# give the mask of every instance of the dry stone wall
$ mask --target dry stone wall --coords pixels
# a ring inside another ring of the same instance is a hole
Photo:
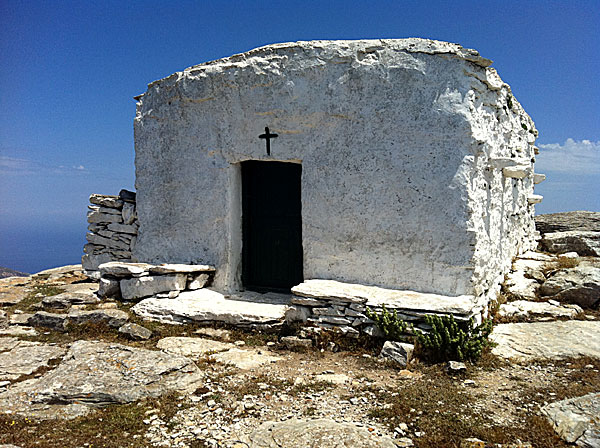
[[[98,268],[100,264],[112,261],[132,262],[132,250],[135,246],[138,232],[138,225],[136,207],[136,194],[127,190],[121,190],[118,196],[94,194],[90,195],[90,202],[87,218],[88,223],[87,243],[84,247],[84,254],[82,258],[83,268],[90,277],[100,279]]]

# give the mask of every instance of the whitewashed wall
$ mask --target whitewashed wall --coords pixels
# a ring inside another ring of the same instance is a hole
[[[135,124],[137,207],[140,227],[135,253],[137,260],[152,262],[208,263],[217,266],[216,287],[232,290],[240,286],[241,234],[240,162],[248,159],[302,162],[304,278],[321,278],[452,295],[476,293],[485,295],[505,271],[519,247],[529,246],[534,226],[526,197],[532,193],[531,181],[526,179],[513,186],[497,168],[487,170],[492,158],[516,156],[525,160],[531,155],[533,135],[520,127],[521,120],[534,126],[513,98],[513,110],[503,114],[502,104],[508,90],[487,66],[491,62],[457,45],[420,39],[304,42],[269,46],[184,70],[152,84],[138,102]],[[267,125],[280,136],[272,142],[272,157],[266,156],[264,140],[257,139]]]

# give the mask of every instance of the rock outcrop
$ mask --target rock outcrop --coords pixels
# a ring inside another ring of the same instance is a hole
[[[250,435],[247,443],[250,448],[304,447],[309,448],[334,448],[343,447],[366,448],[393,448],[397,446],[391,438],[385,436],[379,437],[371,433],[365,427],[359,427],[349,423],[339,423],[329,419],[304,420],[292,419],[284,422],[265,422]]]
[[[563,359],[587,356],[600,359],[600,321],[583,321],[573,320],[566,321],[500,324],[494,327],[490,339],[497,344],[491,352],[495,355],[506,358],[520,360],[545,359]]]
[[[183,391],[189,393],[199,387],[202,375],[197,366],[188,358],[157,351],[135,348],[117,344],[81,340],[73,343],[61,363],[54,369],[38,378],[24,381],[16,384],[7,391],[0,394],[0,412],[8,410],[15,413],[38,418],[72,418],[87,413],[91,406],[125,403],[129,403],[145,397],[156,397],[172,391]]]
[[[564,400],[546,405],[542,408],[542,412],[548,419],[558,434],[568,443],[574,443],[580,447],[589,448],[596,448],[600,446],[600,393],[592,393],[585,396]]]

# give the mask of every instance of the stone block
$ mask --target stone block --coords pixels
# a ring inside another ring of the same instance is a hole
[[[125,202],[122,209],[121,213],[122,217],[122,222],[127,225],[131,225],[136,219],[136,214],[135,205],[131,203],[127,202]]]
[[[100,265],[98,268],[103,276],[122,277],[128,277],[145,275],[149,274],[149,270],[152,265],[144,263],[111,262],[107,262]]]
[[[126,279],[120,280],[121,293],[124,300],[132,300],[140,298],[147,297],[163,292],[172,291],[180,291],[185,289],[187,278],[185,274],[173,274],[175,275],[152,276],[147,276],[138,278]]]
[[[68,317],[69,320],[72,324],[79,325],[86,323],[95,323],[106,322],[110,327],[118,328],[125,324],[128,321],[129,317],[128,313],[124,311],[116,309],[98,309],[96,310],[85,311],[77,310],[69,312]]]
[[[92,233],[87,233],[86,238],[88,242],[92,244],[114,249],[129,250],[129,244],[121,241],[99,235]]]
[[[147,340],[152,336],[152,332],[148,329],[144,327],[134,323],[126,323],[117,330],[121,333],[125,335],[129,338],[135,340]]]
[[[123,201],[117,196],[96,194],[92,194],[89,198],[90,203],[100,206],[116,208],[121,208],[123,205]]]
[[[172,264],[163,264],[159,265],[150,267],[150,274],[156,274],[160,275],[167,274],[184,273],[188,274],[205,272],[203,273],[210,273],[215,272],[215,268],[211,266],[205,265]]]
[[[92,211],[87,214],[87,223],[122,223],[123,221],[122,216],[120,215],[101,213],[98,211]]]
[[[187,286],[186,289],[189,290],[193,290],[200,289],[206,286],[209,280],[209,275],[206,273],[202,273],[198,274],[193,274],[188,276]]]
[[[129,224],[110,223],[108,226],[108,230],[115,232],[136,235],[138,230],[137,226]]]
[[[120,284],[118,279],[102,277],[99,282],[98,296],[102,298],[106,298],[111,297],[118,298],[121,296],[120,291]]]
[[[28,324],[35,327],[43,327],[59,331],[66,331],[67,323],[67,315],[63,314],[51,313],[43,311],[38,311],[31,316],[28,320]]]
[[[414,351],[414,345],[406,343],[391,341],[386,341],[380,353],[379,358],[391,361],[403,368],[406,367],[412,358],[412,355]]]

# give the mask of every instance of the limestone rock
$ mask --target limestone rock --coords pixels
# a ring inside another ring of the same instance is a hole
[[[38,336],[39,333],[34,329],[30,327],[20,326],[10,326],[6,328],[0,328],[0,336],[26,337],[32,337]]]
[[[122,209],[122,219],[123,223],[127,225],[131,225],[136,219],[136,214],[135,205],[131,203],[127,202],[125,202]]]
[[[584,211],[574,211],[570,212],[564,212],[549,214],[535,215],[535,222],[537,230],[542,234],[557,232],[572,231],[591,231],[600,232],[600,212]]]
[[[597,308],[600,304],[600,267],[583,264],[569,269],[562,269],[556,272],[547,279],[540,288],[540,294],[561,302],[573,303],[585,308]]]
[[[475,305],[473,296],[466,295],[454,297],[408,291],[388,289],[372,286],[344,283],[332,280],[325,280],[316,279],[305,281],[299,285],[292,288],[292,292],[296,295],[304,297],[339,301],[353,303],[360,303],[372,308],[379,308],[384,304],[389,309],[405,309],[444,313],[460,314],[467,315],[471,313]]]
[[[5,328],[7,327],[9,323],[9,319],[5,311],[0,310],[0,328]]]
[[[37,342],[22,341],[15,338],[5,338],[0,338],[0,380],[14,380],[24,375],[30,375],[40,368],[48,366],[50,361],[58,359],[62,357],[67,350],[56,345],[44,344]]]
[[[108,213],[102,213],[99,211],[90,211],[87,216],[87,223],[103,223],[107,224],[112,223],[123,223],[123,219],[121,215],[112,214]]]
[[[118,196],[104,195],[96,194],[92,194],[89,198],[90,203],[101,206],[106,207],[110,207],[120,209],[123,205],[123,201],[120,200]]]
[[[600,231],[566,231],[562,232],[545,233],[539,245],[548,252],[560,254],[568,252],[576,252],[581,256],[591,256],[600,257]]]
[[[152,265],[144,263],[120,262],[111,261],[99,265],[98,268],[102,276],[123,277],[128,277],[146,275]]]
[[[28,322],[29,318],[34,315],[33,314],[27,313],[21,313],[17,314],[14,314],[10,315],[9,320],[10,325],[29,325]]]
[[[453,373],[451,374],[463,373],[467,371],[467,368],[465,363],[464,362],[454,361],[449,361],[448,364],[448,372]]]
[[[565,317],[572,318],[583,311],[578,305],[567,305],[565,306],[557,305],[547,302],[536,302],[524,300],[509,302],[501,305],[498,314],[501,317],[516,317],[539,316]]]
[[[193,359],[197,359],[204,355],[229,350],[236,347],[234,344],[221,342],[203,338],[195,337],[167,337],[158,341],[157,348],[170,353],[189,357]]]
[[[151,266],[150,269],[150,274],[161,275],[167,274],[182,273],[194,274],[197,273],[207,273],[214,272],[215,268],[211,266],[205,265],[198,265],[176,264],[161,264],[163,265]]]
[[[392,439],[386,436],[378,436],[370,432],[364,427],[359,427],[349,423],[339,423],[330,419],[300,420],[295,418],[282,422],[266,422],[262,424],[248,437],[246,442],[250,448],[269,448],[292,447],[315,448],[337,448],[341,447],[364,448],[393,448],[397,447]]]
[[[93,304],[99,302],[99,299],[96,294],[96,290],[98,289],[98,285],[94,283],[86,283],[82,284],[73,284],[64,286],[65,292],[52,296],[45,297],[42,301],[42,306],[50,308],[65,309],[70,307],[72,305]]]
[[[129,279],[122,279],[120,282],[121,294],[124,300],[132,300],[150,296],[158,293],[172,291],[180,291],[185,288],[187,279],[184,274],[174,274],[172,275],[148,276]]]
[[[96,271],[101,264],[112,261],[113,257],[108,253],[102,253],[98,254],[86,254],[82,256],[82,264],[83,268],[89,276],[88,272]]]
[[[210,355],[210,358],[218,362],[234,366],[244,370],[257,368],[281,360],[281,358],[274,355],[270,352],[266,350],[253,349],[245,350],[234,348],[230,349],[230,350]]]
[[[403,368],[406,367],[412,358],[412,356],[414,349],[414,345],[412,344],[392,341],[386,341],[380,353],[379,358],[391,361]]]
[[[119,328],[118,331],[133,340],[145,340],[149,339],[152,335],[152,331],[144,327],[134,323],[126,323]]]
[[[134,225],[128,224],[124,224],[112,223],[107,226],[110,231],[119,233],[123,233],[127,234],[136,235],[138,230],[136,226]]]
[[[105,323],[114,328],[118,328],[125,324],[129,318],[128,312],[116,309],[96,309],[98,310],[83,311],[77,310],[69,312],[68,315],[69,322],[75,325],[79,325],[87,323]]]
[[[202,322],[207,323],[220,322],[240,326],[281,326],[284,322],[288,306],[276,304],[251,302],[227,299],[224,295],[209,289],[204,288],[196,291],[183,291],[177,298],[168,300],[164,299],[149,298],[141,301],[133,307],[132,311],[141,317],[168,323],[181,322]]]
[[[189,275],[186,289],[191,290],[201,289],[207,285],[210,277],[207,273],[199,273],[201,274]]]
[[[542,412],[548,419],[556,431],[562,439],[569,443],[575,443],[580,447],[594,448],[600,446],[600,393],[592,393],[584,396],[555,402],[547,405],[542,408]]]
[[[128,403],[147,397],[156,397],[172,391],[193,392],[201,383],[202,373],[190,359],[161,352],[108,343],[81,340],[73,343],[59,366],[39,378],[18,383],[4,393],[0,393],[0,412],[12,411],[32,418],[72,418],[87,413],[91,409],[86,405],[104,405],[116,403]]]
[[[492,353],[501,357],[520,360],[543,359],[562,359],[587,356],[600,359],[600,321],[583,321],[573,320],[568,321],[499,324],[495,326],[490,339],[498,345],[492,349]]]
[[[338,385],[342,385],[350,382],[351,378],[345,374],[325,373],[321,373],[323,374],[316,375],[314,379],[318,382],[324,382]]]
[[[306,339],[300,338],[296,336],[285,336],[281,338],[281,343],[289,349],[296,349],[300,348],[305,349],[312,347],[312,339]]]
[[[35,327],[43,327],[59,331],[66,331],[67,323],[67,314],[61,314],[51,313],[43,311],[38,311],[31,316],[28,320],[28,324]]]
[[[61,277],[73,275],[78,275],[82,274],[82,264],[75,264],[73,265],[67,265],[54,268],[47,269],[36,273],[32,276],[33,279],[44,278],[51,280],[60,279]]]
[[[121,298],[120,284],[119,280],[112,278],[102,277],[99,281],[98,292],[98,296],[102,298]]]

